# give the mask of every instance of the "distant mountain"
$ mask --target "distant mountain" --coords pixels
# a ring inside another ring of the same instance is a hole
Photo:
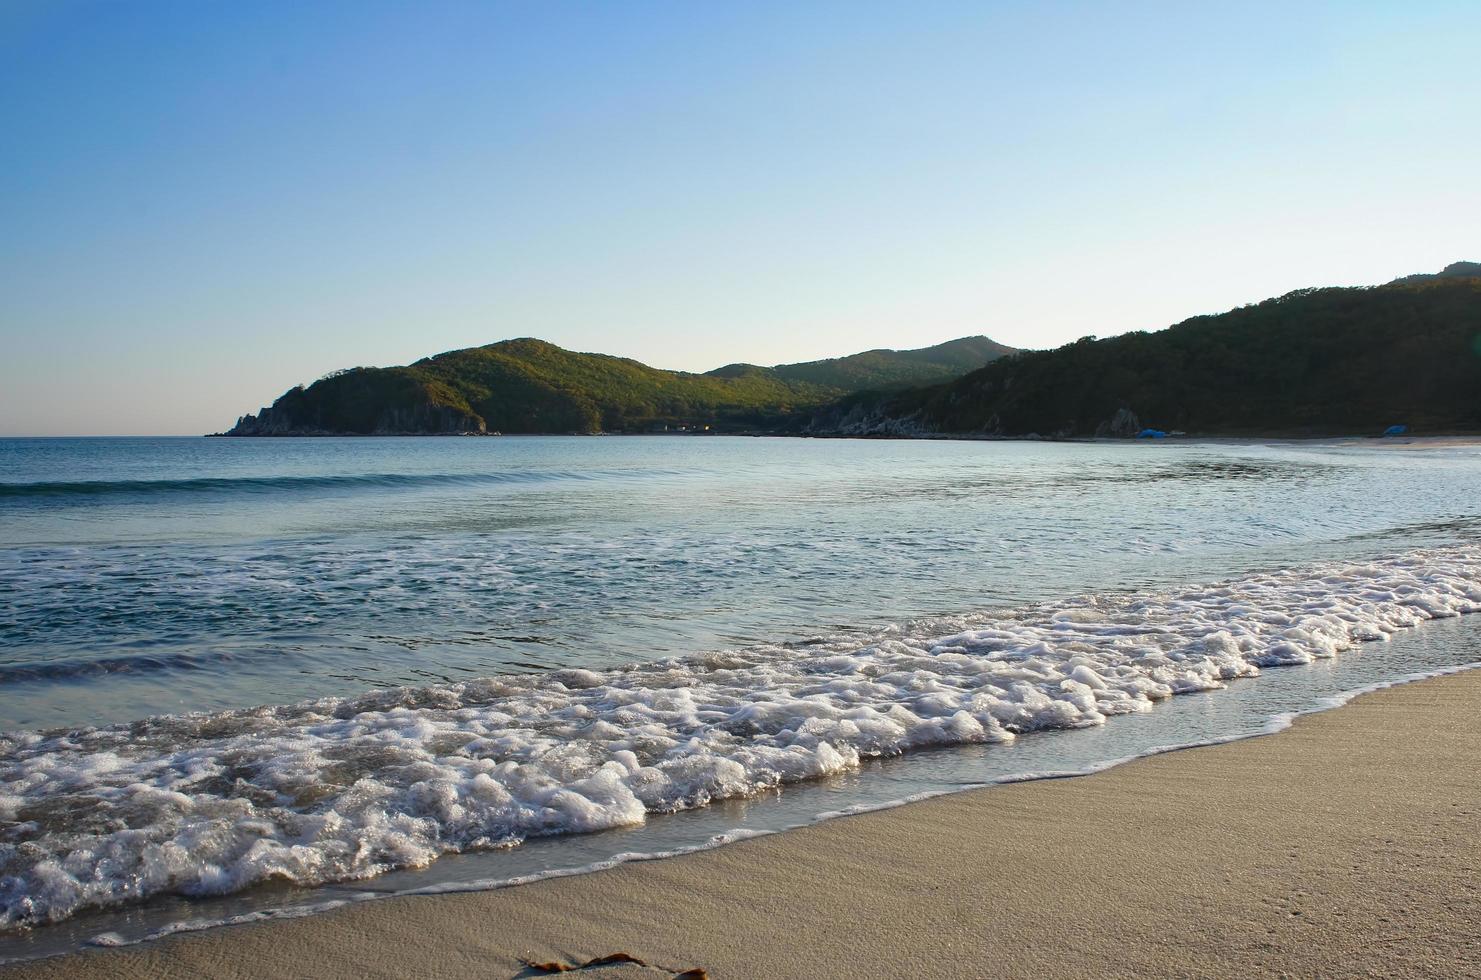
[[[708,376],[730,378],[765,376],[785,381],[851,391],[898,388],[954,378],[1008,354],[1016,353],[1016,349],[995,342],[984,336],[963,337],[928,348],[912,350],[875,349],[843,357],[769,367],[746,364],[733,364],[708,372]]]
[[[1195,317],[1156,333],[1136,332],[1102,340],[1089,337],[1055,350],[1017,353],[946,384],[886,394],[858,394],[817,411],[800,429],[815,434],[856,435],[976,434],[1006,436],[1078,437],[1135,434],[1142,426],[1200,434],[1313,435],[1380,432],[1394,424],[1425,432],[1481,431],[1481,265],[1457,262],[1438,275],[1409,277],[1381,287],[1306,289],[1217,315]]]
[[[255,415],[243,416],[226,435],[542,433],[632,431],[682,426],[737,430],[777,428],[794,416],[866,388],[920,384],[952,378],[1013,350],[981,337],[970,337],[915,351],[876,350],[837,359],[771,367],[734,365],[704,374],[660,370],[627,358],[571,351],[527,337],[441,354],[404,367],[347,369],[289,391]]]

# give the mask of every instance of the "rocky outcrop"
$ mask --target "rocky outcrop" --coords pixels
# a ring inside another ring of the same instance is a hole
[[[1095,430],[1095,436],[1099,438],[1134,438],[1142,427],[1137,415],[1128,409],[1124,407],[1117,410],[1111,418],[1100,423]]]
[[[394,399],[390,404],[356,405],[357,411],[347,411],[333,402],[303,397],[303,389],[295,389],[257,413],[242,416],[223,436],[411,435],[479,435],[488,433],[486,423],[479,415],[454,405],[439,403],[431,397]]]
[[[830,406],[813,415],[800,431],[803,435],[849,437],[917,437],[930,434],[921,424],[918,416],[892,414],[892,406],[877,400],[866,399]]]
[[[241,416],[233,427],[222,434],[229,436],[274,436],[302,434],[292,419],[287,417],[288,413],[275,411],[274,406],[263,407],[257,414],[248,414]]]

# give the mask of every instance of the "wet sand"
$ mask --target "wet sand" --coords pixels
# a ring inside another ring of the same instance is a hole
[[[307,918],[217,929],[124,949],[94,950],[0,970],[3,977],[529,977],[522,960],[578,962],[623,950],[652,966],[605,966],[574,974],[596,978],[665,977],[696,967],[713,977],[1238,976],[1481,976],[1481,670],[1370,693],[1339,709],[1303,718],[1283,734],[1144,759],[1092,776],[994,787],[843,819],[706,852],[486,893],[389,899]]]

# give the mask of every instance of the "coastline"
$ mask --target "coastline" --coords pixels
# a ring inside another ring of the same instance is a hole
[[[1180,445],[1256,445],[1272,443],[1289,444],[1338,445],[1399,449],[1454,448],[1481,446],[1481,432],[1447,432],[1391,436],[1347,433],[1320,435],[1280,432],[1265,434],[1185,434],[1156,439],[1098,436],[1071,436],[1056,438],[1031,435],[1009,436],[970,432],[872,433],[800,432],[765,430],[716,431],[629,432],[617,431],[521,433],[487,432],[387,432],[363,433],[327,431],[240,435],[222,431],[178,438],[285,439],[435,439],[467,437],[504,439],[622,437],[770,438],[836,441],[909,441],[1083,444],[1102,445],[1169,444]],[[111,438],[107,437],[49,437],[54,438]],[[115,438],[153,438],[157,437],[110,437]]]
[[[698,967],[715,976],[904,976],[1153,974],[1461,975],[1481,956],[1481,784],[1468,776],[1481,750],[1481,669],[1370,692],[1342,707],[1299,718],[1280,734],[1143,758],[1087,777],[1011,784],[928,799],[701,852],[489,892],[392,898],[302,918],[219,928],[120,949],[99,949],[0,968],[4,977],[517,976],[525,959],[577,962],[621,951],[662,967],[613,966],[587,971],[602,978],[663,976]]]

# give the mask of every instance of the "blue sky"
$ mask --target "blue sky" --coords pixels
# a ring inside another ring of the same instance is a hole
[[[1481,255],[1480,18],[1473,3],[1212,4],[822,3],[56,3],[0,2],[0,434],[193,433],[218,430],[294,385],[347,365],[403,363],[430,353],[521,335],[695,371],[738,360],[773,363],[982,334],[1035,348],[1169,323],[1310,285],[1367,284]]]

